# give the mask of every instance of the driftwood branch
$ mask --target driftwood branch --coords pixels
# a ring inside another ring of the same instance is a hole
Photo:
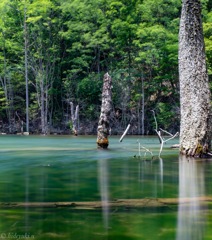
[[[137,140],[138,144],[138,155],[140,159],[141,155],[141,149],[145,150],[144,151],[144,156],[145,158],[148,152],[152,157],[153,159],[154,156],[152,152],[152,151],[145,147],[140,144],[139,140]]]
[[[159,158],[160,158],[163,148],[164,143],[165,143],[173,139],[179,135],[179,133],[178,132],[174,134],[174,135],[165,130],[164,130],[160,128],[160,130],[158,130],[158,125],[154,110],[150,110],[153,112],[153,116],[155,121],[156,127],[155,131],[159,139],[160,145]],[[161,132],[161,131],[165,133],[170,136],[168,139],[163,138]]]
[[[168,135],[172,136],[174,135],[165,130],[161,128],[159,128],[160,130]]]
[[[129,123],[126,129],[122,135],[119,141],[119,142],[123,142],[122,141],[127,133],[131,125]]]
[[[145,147],[144,146],[140,146],[141,148],[145,150],[144,156],[146,156],[147,153],[150,153],[151,156],[154,157],[152,151],[151,151]]]

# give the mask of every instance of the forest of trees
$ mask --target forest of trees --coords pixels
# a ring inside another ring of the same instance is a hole
[[[1,0],[0,7],[0,132],[14,133],[26,130],[28,121],[30,133],[70,133],[72,128],[71,119],[71,102],[75,107],[79,105],[79,134],[96,134],[101,104],[101,93],[104,73],[108,72],[112,78],[113,104],[113,110],[111,118],[111,128],[112,134],[120,134],[130,121],[132,126],[129,132],[133,134],[152,134],[154,127],[154,120],[151,110],[155,111],[159,126],[172,132],[179,130],[180,113],[179,106],[178,47],[178,37],[181,6],[181,0],[39,0]],[[212,2],[208,0],[202,0],[202,13],[208,71],[210,83],[212,79]]]

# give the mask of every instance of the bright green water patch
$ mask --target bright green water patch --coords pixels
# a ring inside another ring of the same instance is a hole
[[[109,149],[103,151],[96,149],[96,137],[87,137],[55,136],[51,137],[35,136],[0,136],[0,202],[61,202],[84,201],[101,201],[105,202],[117,199],[169,198],[178,199],[178,197],[199,197],[212,195],[211,174],[212,166],[211,161],[187,161],[178,158],[178,150],[169,147],[178,141],[176,139],[165,145],[161,160],[157,157],[159,149],[158,139],[154,137],[127,137],[120,144],[117,137],[111,137]],[[163,239],[190,240],[211,239],[212,213],[209,204],[203,208],[199,200],[191,204],[184,205],[179,201],[179,206],[154,207],[138,209],[121,208],[113,209],[106,207],[101,210],[76,210],[69,208],[22,208],[0,209],[0,239],[25,238],[38,240],[43,239],[103,240],[108,239],[112,240]],[[138,152],[138,141],[153,152],[155,157],[151,161],[151,156],[143,157],[144,152]],[[189,229],[195,229],[194,234]],[[140,153],[141,158],[137,158]]]
[[[0,231],[4,233],[5,229],[10,229],[10,233],[18,233],[22,236],[26,231],[30,236],[34,235],[35,239],[81,239],[92,239],[96,240],[101,239],[112,239],[117,240],[128,239],[133,239],[137,240],[144,239],[146,240],[151,239],[174,239],[175,235],[175,225],[176,217],[174,213],[146,212],[136,212],[138,211],[130,212],[127,211],[123,212],[113,212],[109,214],[110,222],[109,226],[106,230],[102,221],[102,215],[101,211],[92,212],[94,211],[69,211],[62,209],[51,210],[45,209],[39,209],[39,211],[31,211],[25,212],[14,210],[4,211],[4,223],[1,228]],[[159,217],[161,221],[157,221]],[[11,218],[7,217],[11,215]]]

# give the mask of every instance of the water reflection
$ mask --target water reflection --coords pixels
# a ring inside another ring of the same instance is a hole
[[[146,197],[161,197],[163,194],[163,185],[164,171],[163,160],[164,159],[160,158],[156,160],[140,160],[138,164],[138,178],[140,185],[140,189],[141,187],[142,194],[148,190],[149,193],[143,196]]]
[[[205,218],[203,210],[203,205],[200,200],[200,196],[205,196],[205,181],[203,163],[195,160],[196,159],[190,159],[183,157],[185,156],[180,156],[179,161],[179,195],[178,216],[177,231],[177,235],[176,240],[199,240],[203,239],[204,233]],[[185,199],[189,200],[186,204]]]
[[[29,173],[27,168],[25,171],[25,203],[28,203],[29,201]],[[28,206],[26,204],[25,211],[25,232],[27,232],[29,227],[29,218],[28,214],[29,210]]]
[[[160,169],[159,173],[160,171],[160,176],[161,190],[163,193],[163,159],[161,158],[159,158],[159,163]]]
[[[98,174],[99,186],[100,190],[101,200],[103,215],[104,225],[105,229],[108,229],[109,217],[109,208],[108,204],[109,198],[108,181],[108,164],[107,159],[99,159],[98,164]]]

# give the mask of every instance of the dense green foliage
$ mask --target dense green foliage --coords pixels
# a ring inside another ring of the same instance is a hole
[[[96,125],[100,112],[102,80],[104,73],[108,71],[113,80],[113,96],[114,112],[112,116],[112,133],[119,133],[131,121],[132,125],[131,132],[140,135],[142,128],[146,134],[154,130],[154,120],[151,113],[152,108],[157,114],[159,123],[161,127],[171,131],[178,130],[179,124],[178,62],[178,34],[181,5],[180,0],[74,0],[2,0],[0,4],[0,118],[0,131],[13,132],[19,132],[25,120],[25,100],[26,60],[24,53],[25,48],[27,54],[29,93],[29,108],[30,130],[34,132],[64,131],[69,129],[70,123],[70,102],[80,105],[80,133],[96,132]],[[210,79],[212,76],[212,20],[211,3],[207,0],[203,0],[203,20],[208,68]],[[142,111],[145,121],[142,127]],[[42,124],[46,126],[44,131]]]

